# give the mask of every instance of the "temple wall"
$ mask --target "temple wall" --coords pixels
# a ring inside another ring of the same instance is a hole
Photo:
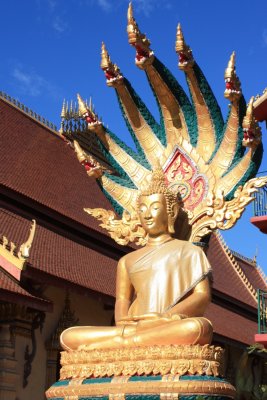
[[[31,368],[26,387],[23,387],[23,381],[25,365],[25,349],[28,344],[30,353],[31,353],[33,348],[31,335],[32,319],[27,322],[17,322],[17,326],[15,329],[14,343],[16,364],[16,370],[19,376],[16,386],[16,396],[13,400],[29,400],[44,399],[44,392],[50,385],[56,381],[56,373],[58,370],[58,363],[59,351],[56,344],[58,337],[57,329],[63,311],[66,306],[66,290],[54,287],[48,287],[42,295],[52,301],[54,305],[54,309],[52,313],[46,313],[45,319],[42,331],[38,328],[34,330],[36,343],[33,361],[29,364]],[[70,308],[74,314],[73,316],[75,320],[79,319],[78,325],[110,325],[112,319],[113,311],[106,311],[100,294],[98,298],[90,296],[86,297],[73,292],[69,292]],[[0,392],[0,400],[7,400],[7,397],[2,397]],[[54,334],[53,343],[51,343],[51,338]]]

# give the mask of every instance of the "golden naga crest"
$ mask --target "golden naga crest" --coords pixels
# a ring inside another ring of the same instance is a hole
[[[235,53],[232,53],[225,72],[225,88],[224,97],[231,102],[226,122],[223,119],[220,108],[203,73],[194,58],[191,48],[186,44],[180,23],[178,24],[175,49],[179,57],[178,66],[185,73],[191,99],[187,95],[176,79],[150,48],[150,41],[140,30],[133,15],[131,3],[128,10],[128,24],[127,28],[129,43],[135,50],[135,61],[137,66],[145,71],[159,108],[160,118],[158,123],[117,65],[113,63],[104,44],[102,44],[101,67],[105,74],[107,86],[115,88],[122,114],[136,145],[137,151],[132,150],[104,125],[91,105],[86,104],[78,94],[79,116],[88,126],[87,136],[93,135],[111,168],[107,169],[91,155],[86,153],[76,141],[75,148],[79,161],[85,166],[88,175],[97,179],[104,192],[116,211],[101,209],[84,209],[91,215],[100,221],[101,225],[115,241],[122,245],[133,242],[143,246],[146,242],[145,232],[140,223],[136,208],[136,199],[141,189],[149,183],[153,168],[159,164],[164,173],[167,186],[178,196],[188,229],[183,229],[187,234],[179,238],[197,242],[215,229],[230,229],[241,216],[245,208],[253,199],[253,194],[259,188],[267,184],[267,177],[255,178],[263,153],[260,128],[253,114],[253,97],[247,107],[235,66]]]

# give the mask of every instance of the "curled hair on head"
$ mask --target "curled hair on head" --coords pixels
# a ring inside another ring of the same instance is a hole
[[[153,171],[152,175],[151,180],[147,187],[140,191],[137,198],[137,206],[139,207],[140,202],[139,204],[140,198],[142,196],[149,196],[153,194],[162,194],[165,196],[167,207],[167,211],[168,215],[171,215],[172,213],[173,208],[174,204],[177,204],[177,195],[174,194],[167,186],[165,182],[165,176],[163,170],[159,167],[158,167]]]

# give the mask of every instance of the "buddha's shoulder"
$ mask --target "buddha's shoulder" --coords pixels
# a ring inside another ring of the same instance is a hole
[[[172,244],[172,246],[175,250],[175,248],[179,249],[184,252],[188,252],[198,254],[198,253],[202,253],[202,249],[191,242],[177,239],[173,239]]]
[[[134,262],[139,258],[147,253],[150,250],[146,247],[142,247],[142,248],[135,250],[125,255],[119,260],[119,264],[123,266],[126,266],[133,263]]]

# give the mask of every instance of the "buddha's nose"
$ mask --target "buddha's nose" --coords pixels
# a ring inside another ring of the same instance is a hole
[[[150,210],[147,210],[145,213],[145,219],[150,219],[151,218],[151,214]]]

